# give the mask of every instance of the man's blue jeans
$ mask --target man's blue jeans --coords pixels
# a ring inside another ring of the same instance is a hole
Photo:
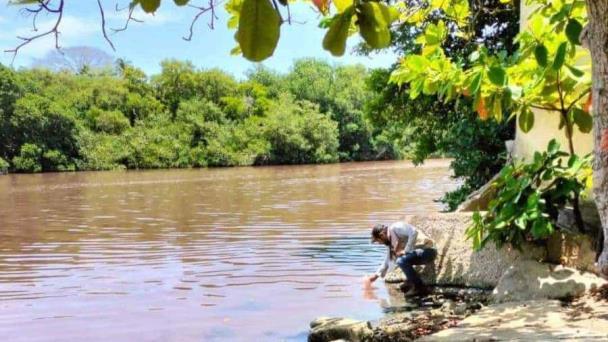
[[[437,250],[433,248],[426,248],[422,249],[416,249],[412,251],[407,253],[396,260],[397,265],[401,268],[407,279],[409,281],[417,288],[421,287],[423,283],[413,266],[416,265],[426,264],[432,262],[435,258],[437,254]]]

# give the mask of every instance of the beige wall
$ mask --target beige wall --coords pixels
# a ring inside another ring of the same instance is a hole
[[[559,120],[559,114],[556,112],[548,112],[535,110],[535,123],[533,128],[530,132],[526,133],[517,128],[516,137],[513,147],[513,153],[514,158],[519,159],[530,160],[535,151],[542,151],[546,150],[548,144],[551,139],[557,139],[563,150],[567,151],[568,147],[568,142],[565,136],[564,130],[558,130]],[[593,138],[592,134],[583,134],[575,127],[573,140],[576,153],[582,156],[592,152],[593,148]]]
[[[563,130],[558,130],[559,122],[559,114],[556,112],[548,112],[535,110],[535,123],[533,129],[527,133],[522,132],[517,126],[516,138],[513,147],[513,154],[514,158],[519,159],[529,160],[535,151],[540,151],[545,150],[549,141],[554,138],[558,140],[565,151],[568,143]],[[593,151],[593,135],[580,133],[575,126],[574,140],[575,152],[580,155],[585,155]],[[526,1],[522,1],[521,10],[521,14],[520,31],[526,28],[526,20],[532,10],[523,3]],[[589,58],[584,58],[578,63],[590,63]]]

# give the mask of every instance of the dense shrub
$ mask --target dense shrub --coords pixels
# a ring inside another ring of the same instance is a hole
[[[417,162],[434,155],[451,156],[455,177],[463,177],[462,187],[444,198],[453,208],[468,193],[492,177],[504,163],[504,141],[513,136],[512,124],[479,121],[476,116],[453,103],[444,104],[428,96],[411,101],[405,91],[387,83],[390,70],[375,70],[370,73],[362,66],[335,66],[313,59],[305,59],[296,62],[288,74],[280,74],[261,67],[252,69],[245,80],[239,81],[218,70],[197,70],[189,62],[163,61],[161,73],[149,78],[140,70],[120,60],[116,73],[78,75],[40,70],[20,70],[0,69],[0,157],[10,164],[10,169],[22,172],[130,168],[153,168],[317,163],[343,161],[411,158]],[[36,155],[30,146],[21,151],[26,144],[34,145],[41,150]]]
[[[251,70],[246,80],[238,81],[230,75],[219,70],[197,70],[191,63],[172,60],[162,62],[160,73],[149,78],[140,70],[119,59],[116,71],[76,74],[38,69],[16,71],[0,67],[0,157],[9,163],[9,169],[21,172],[82,170],[102,170],[122,168],[154,168],[323,163],[352,160],[390,159],[404,156],[402,143],[397,130],[389,126],[378,128],[368,119],[364,108],[373,91],[366,86],[367,70],[362,66],[333,66],[311,58],[296,62],[289,73],[281,74],[259,67]]]
[[[421,163],[428,158],[436,156],[449,157],[453,159],[451,166],[454,177],[463,181],[456,190],[446,193],[441,200],[449,210],[454,210],[469,194],[489,181],[505,165],[507,152],[504,141],[513,139],[515,135],[514,123],[510,121],[480,120],[475,112],[471,111],[468,106],[454,102],[445,103],[434,96],[421,96],[412,100],[406,90],[387,83],[390,73],[390,69],[376,69],[371,72],[367,82],[369,88],[373,90],[373,95],[366,104],[367,117],[372,121],[372,127],[381,132],[372,139],[378,159],[383,153],[387,157],[396,156],[400,153],[405,153],[406,157],[417,163]]]
[[[473,241],[474,248],[478,250],[482,248],[489,242],[494,242],[498,248],[507,243],[516,248],[521,249],[525,241],[546,239],[554,232],[559,210],[572,203],[583,193],[588,178],[591,174],[590,158],[581,158],[576,155],[569,155],[561,151],[558,143],[553,139],[549,144],[547,151],[542,153],[536,152],[532,161],[528,163],[509,164],[502,169],[496,181],[492,184],[498,191],[496,197],[489,203],[487,212],[483,213],[475,212],[473,219],[473,224],[467,229],[467,237]]]
[[[9,163],[0,157],[0,174],[2,174],[8,172],[10,165]]]
[[[202,154],[209,166],[229,166],[250,165],[255,164],[257,160],[262,159],[269,153],[271,143],[266,140],[262,137],[260,129],[259,118],[251,118],[242,123],[226,125],[221,126],[216,123],[212,123],[206,126],[206,137]]]
[[[106,170],[117,169],[125,167],[124,162],[127,158],[129,151],[123,147],[124,137],[100,133],[96,133],[87,130],[81,132],[78,137],[78,143],[80,147],[82,159],[77,169],[86,170]]]
[[[95,107],[90,110],[88,114],[92,121],[92,126],[96,131],[111,134],[120,134],[130,127],[130,123],[128,118],[124,116],[122,112],[116,110],[110,111],[106,111]]]
[[[338,161],[338,136],[337,124],[330,119],[327,115],[320,113],[317,106],[307,101],[294,102],[290,96],[282,96],[271,108],[266,119],[261,121],[264,137],[271,145],[268,155],[258,163],[279,164],[328,163]]]
[[[42,156],[42,150],[38,145],[32,144],[27,143],[21,146],[20,154],[13,158],[13,165],[16,170],[19,171],[31,173],[36,172],[42,172],[42,166],[41,162]]]
[[[69,161],[67,157],[57,150],[50,150],[43,153],[42,158],[41,164],[44,171],[74,171],[77,167]]]

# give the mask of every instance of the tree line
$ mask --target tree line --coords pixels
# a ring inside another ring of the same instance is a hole
[[[410,100],[406,91],[387,85],[390,69],[368,70],[361,65],[334,66],[322,60],[302,59],[294,62],[289,72],[279,73],[261,66],[249,70],[241,81],[219,69],[196,69],[191,62],[168,60],[162,62],[160,74],[148,76],[140,69],[120,59],[112,69],[51,70],[40,68],[16,70],[0,66],[0,171],[25,173],[59,171],[205,167],[322,163],[377,160],[411,159],[419,163],[432,156],[454,157],[455,175],[466,179],[460,190],[445,197],[453,208],[470,192],[488,180],[505,161],[497,156],[505,153],[503,141],[513,136],[513,125],[492,121],[482,121],[465,106],[442,103],[431,97]]]
[[[366,106],[372,93],[367,85],[368,71],[362,66],[333,66],[321,61],[306,59],[295,62],[290,72],[282,74],[261,67],[251,70],[242,81],[220,70],[198,70],[191,63],[173,60],[163,61],[161,73],[149,77],[141,70],[123,61],[118,62],[115,70],[106,71],[84,70],[79,73],[38,69],[15,71],[5,67],[0,67],[0,163],[5,170],[20,172],[163,168],[318,163],[402,158],[406,147],[385,131],[386,127],[373,126],[367,117]]]

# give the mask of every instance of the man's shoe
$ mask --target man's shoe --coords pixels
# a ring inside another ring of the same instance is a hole
[[[400,290],[405,293],[409,292],[412,288],[412,284],[407,280],[405,280],[400,286]]]
[[[411,289],[406,293],[405,294],[406,297],[416,297],[425,296],[431,293],[430,289],[428,287],[424,286],[419,286],[421,287],[415,287]]]

